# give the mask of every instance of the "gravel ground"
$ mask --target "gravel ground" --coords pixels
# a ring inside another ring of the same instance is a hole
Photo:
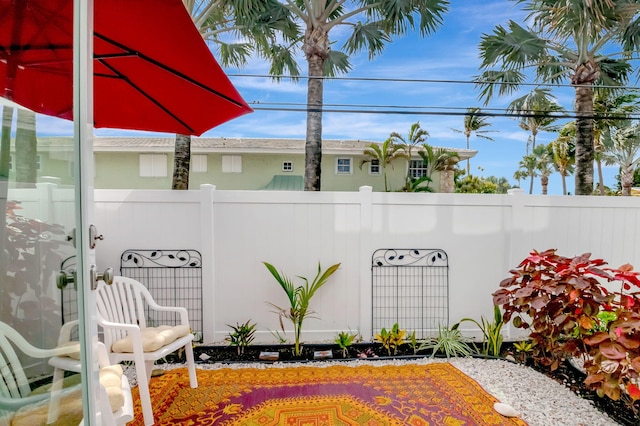
[[[451,358],[448,362],[475,380],[488,392],[501,402],[512,406],[530,426],[615,426],[619,424],[599,411],[589,401],[582,399],[565,387],[535,370],[522,365],[500,360],[490,360],[471,358]],[[271,364],[261,363],[213,364],[198,364],[198,369],[247,368],[288,368],[300,365],[310,366],[308,363],[276,363]],[[377,365],[401,364],[405,363],[426,364],[436,362],[446,362],[448,360],[424,358],[410,361],[386,360],[373,361],[356,360],[345,363],[341,361],[340,365],[358,366],[368,362]],[[133,386],[135,382],[135,371],[128,367],[125,371]],[[160,364],[155,368],[170,369],[185,366],[173,364]],[[320,368],[336,364],[336,362],[324,362],[313,364]]]

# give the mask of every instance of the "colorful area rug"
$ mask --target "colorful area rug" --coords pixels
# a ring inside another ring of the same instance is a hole
[[[482,389],[476,382],[448,363],[436,363],[426,365],[378,366],[372,365],[352,367],[344,365],[325,367],[302,367],[290,368],[197,370],[199,388],[191,390],[186,368],[167,371],[164,375],[151,379],[150,390],[156,425],[288,426],[381,425],[395,426],[420,425],[474,426],[491,425],[527,425],[520,419],[503,417],[493,410],[493,405],[496,400]],[[143,425],[137,386],[133,391],[135,415],[130,425]]]

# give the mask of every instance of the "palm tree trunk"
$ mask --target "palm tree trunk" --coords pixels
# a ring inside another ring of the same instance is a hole
[[[35,113],[31,111],[20,108],[17,112],[16,145],[16,159],[15,163],[16,173],[16,183],[18,187],[35,187],[37,179],[37,151],[36,120]]]
[[[575,195],[591,195],[593,191],[593,173],[594,153],[593,130],[593,88],[591,85],[583,84],[575,87],[576,95],[576,133],[575,162],[576,166],[575,171]]]
[[[190,153],[191,141],[191,136],[176,134],[174,153],[174,164],[172,184],[172,190],[189,190],[189,185],[190,161],[191,151]]]
[[[305,152],[305,191],[321,191],[322,137],[323,80],[325,61],[329,54],[329,42],[328,35],[323,28],[307,28],[303,47],[308,63],[308,70],[307,121]]]
[[[2,127],[0,139],[0,180],[4,180],[8,179],[9,174],[10,158],[11,129],[14,109],[8,106],[4,106],[2,116]]]
[[[530,175],[530,181],[529,194],[532,194],[533,190],[534,182],[534,176],[532,175]]]
[[[621,167],[621,178],[622,196],[631,196],[631,188],[633,184],[633,180],[634,172],[633,166],[629,165],[624,165],[626,166]]]
[[[470,137],[467,133],[466,138],[466,149],[469,150],[470,148],[470,140],[469,142]],[[470,174],[470,158],[467,158],[467,176],[471,175]]]
[[[549,180],[548,176],[541,176],[542,195],[547,195],[548,193],[548,180]]]
[[[561,173],[562,182],[563,194],[563,195],[567,195],[566,182],[566,175],[565,173]]]
[[[599,193],[602,197],[603,196],[605,195],[603,179],[602,164],[602,163],[599,157],[598,159],[597,157],[596,162],[598,177],[598,185]]]

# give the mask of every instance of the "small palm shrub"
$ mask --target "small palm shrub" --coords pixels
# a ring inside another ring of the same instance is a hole
[[[225,339],[225,340],[229,342],[230,346],[236,346],[238,355],[244,354],[245,350],[253,341],[255,337],[256,324],[250,324],[251,320],[249,320],[242,324],[236,323],[236,326],[226,325],[232,329],[232,330]]]
[[[340,331],[334,341],[338,346],[341,349],[343,357],[346,358],[348,354],[348,350],[352,345],[358,338],[358,333]]]
[[[264,261],[263,263],[279,284],[286,294],[289,301],[290,306],[285,308],[269,303],[276,311],[280,318],[280,325],[284,333],[284,326],[283,319],[287,319],[292,323],[294,330],[294,356],[301,356],[301,351],[300,341],[303,323],[306,318],[310,317],[315,313],[309,307],[310,301],[317,290],[321,288],[336,271],[339,267],[340,263],[332,265],[327,270],[323,271],[319,262],[317,274],[311,284],[307,278],[301,276],[297,276],[304,281],[304,285],[294,286],[293,282],[287,276],[280,272],[272,265]]]

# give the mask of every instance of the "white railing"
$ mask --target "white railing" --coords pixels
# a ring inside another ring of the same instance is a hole
[[[558,196],[397,193],[374,193],[368,186],[354,192],[220,191],[211,185],[204,185],[198,190],[185,191],[155,190],[95,190],[95,224],[105,240],[98,243],[96,255],[99,270],[111,265],[118,271],[121,253],[128,249],[194,249],[201,252],[203,259],[203,314],[204,342],[221,342],[231,329],[226,324],[242,323],[250,319],[258,324],[258,341],[275,341],[270,332],[279,328],[277,316],[267,302],[286,307],[287,298],[261,262],[268,261],[298,282],[296,275],[314,278],[319,261],[324,268],[340,261],[341,268],[312,299],[311,306],[319,319],[309,318],[304,325],[303,339],[310,341],[332,340],[338,331],[357,330],[368,340],[376,330],[371,330],[371,256],[377,248],[440,248],[449,255],[449,319],[450,325],[464,317],[492,317],[491,294],[532,249],[557,248],[560,255],[571,256],[591,251],[593,258],[604,258],[613,268],[628,262],[640,270],[640,197],[564,197]],[[521,336],[520,331],[506,329],[507,339]],[[477,331],[469,324],[465,334],[477,335]]]

